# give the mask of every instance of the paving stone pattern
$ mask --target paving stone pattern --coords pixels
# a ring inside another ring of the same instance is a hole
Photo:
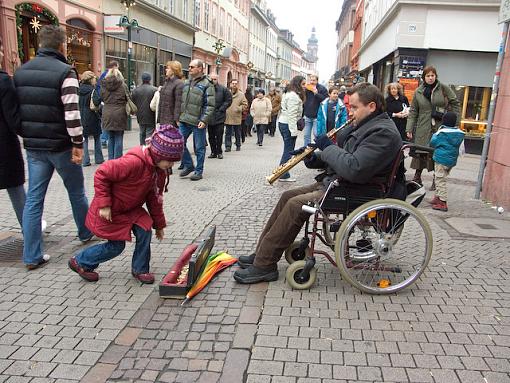
[[[20,262],[5,263],[0,278],[0,382],[275,382],[454,382],[480,382],[497,383],[510,381],[510,291],[507,241],[463,236],[444,222],[444,217],[482,217],[508,220],[508,214],[498,215],[484,203],[472,199],[479,158],[466,155],[452,173],[450,211],[446,214],[433,211],[424,204],[422,209],[430,222],[434,235],[434,255],[428,270],[415,286],[399,294],[385,297],[362,294],[342,281],[336,269],[322,259],[318,259],[319,280],[310,291],[293,291],[284,281],[285,261],[279,263],[280,279],[275,283],[241,286],[232,280],[233,267],[224,271],[201,293],[184,307],[179,300],[161,300],[155,287],[138,285],[129,275],[132,244],[126,247],[125,255],[99,267],[100,279],[95,285],[84,282],[67,268],[66,261],[82,245],[77,239],[66,193],[58,176],[52,179],[46,201],[44,216],[49,225],[45,243],[53,258],[49,265],[35,272],[26,272]],[[207,160],[203,180],[196,183],[171,177],[170,191],[165,197],[165,210],[169,225],[163,242],[153,241],[151,265],[159,280],[166,273],[183,248],[211,224],[217,225],[216,249],[227,249],[235,256],[249,253],[253,249],[263,225],[282,191],[295,185],[264,186],[263,179],[278,161],[281,149],[281,138],[266,138],[265,146],[258,148],[252,138],[240,152],[225,153],[225,160]],[[6,193],[0,193],[0,231],[19,231]],[[314,173],[300,166],[294,173],[298,178],[297,185],[309,183]],[[94,166],[85,169],[87,194],[92,195]],[[137,132],[126,133],[126,147],[136,144]]]

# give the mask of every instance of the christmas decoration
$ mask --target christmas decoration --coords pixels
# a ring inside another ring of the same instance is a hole
[[[41,24],[39,20],[38,20],[36,16],[34,16],[30,22],[30,24],[35,32],[35,33],[39,33],[38,32],[41,27]]]

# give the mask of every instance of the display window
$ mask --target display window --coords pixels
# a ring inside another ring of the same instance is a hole
[[[464,132],[465,130],[467,136],[483,138],[486,130],[487,124],[488,113],[492,88],[488,87],[462,86],[450,86],[456,94],[461,106],[460,127]]]
[[[80,74],[88,70],[92,70],[92,38],[91,27],[80,19],[72,19],[67,21],[67,26],[66,30],[67,36],[67,59],[70,64],[73,65]]]

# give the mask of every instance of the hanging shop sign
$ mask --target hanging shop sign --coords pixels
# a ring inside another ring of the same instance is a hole
[[[121,15],[105,15],[104,18],[104,33],[113,34],[122,34],[125,32],[125,28],[119,25],[120,23]]]

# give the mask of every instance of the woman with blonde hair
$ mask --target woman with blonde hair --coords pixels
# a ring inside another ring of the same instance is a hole
[[[108,132],[108,159],[115,159],[121,157],[123,153],[123,139],[124,131],[127,130],[128,117],[126,113],[127,95],[128,89],[124,82],[124,78],[119,70],[115,67],[109,69],[105,77],[101,82],[100,95],[104,103],[102,115],[103,129]]]
[[[176,61],[168,61],[166,65],[166,80],[160,91],[159,97],[158,118],[157,122],[161,124],[172,125],[178,127],[180,112],[181,114],[181,102],[184,83],[182,79],[183,75],[182,66],[180,62]]]
[[[82,163],[83,166],[90,166],[91,164],[88,149],[88,143],[89,137],[94,137],[94,157],[96,165],[104,162],[100,138],[101,130],[101,121],[97,112],[91,109],[91,99],[96,83],[96,75],[91,71],[84,71],[80,77],[81,79],[78,92],[79,98],[79,108],[83,130],[84,144],[83,142],[84,152]]]
[[[397,127],[400,133],[403,140],[407,140],[406,134],[406,130],[407,118],[409,114],[409,102],[407,98],[403,93],[403,89],[402,85],[396,82],[394,82],[387,85],[386,90],[387,95],[386,102],[386,109],[387,113],[393,121]]]

